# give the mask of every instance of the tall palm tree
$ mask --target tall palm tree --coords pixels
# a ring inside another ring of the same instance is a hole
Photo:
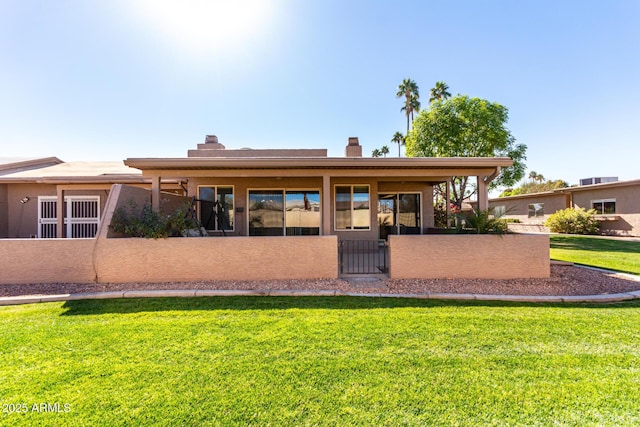
[[[372,152],[372,157],[376,158],[381,157],[382,153],[381,154],[381,150],[376,148]]]
[[[537,180],[537,176],[538,176],[537,172],[533,171],[531,171],[527,177],[533,181]]]
[[[452,96],[448,91],[449,87],[446,83],[442,81],[435,82],[435,87],[431,89],[429,103],[432,103],[437,100],[447,99]]]
[[[408,106],[410,114],[411,122],[412,124],[414,117],[414,112],[419,112],[420,110],[421,105],[418,97],[414,94],[413,93],[410,97]],[[406,111],[407,109],[407,105],[406,105],[401,108],[401,111]]]
[[[401,156],[401,152],[400,147],[405,144],[405,137],[400,132],[396,132],[393,136],[391,140],[391,142],[397,143],[398,145],[398,152],[400,158]]]
[[[382,154],[385,158],[387,154],[389,154],[390,151],[388,146],[384,145],[385,146],[382,146],[380,150],[380,154]]]
[[[413,117],[414,110],[418,112],[420,107],[419,100],[419,89],[415,81],[409,78],[403,80],[401,84],[398,87],[398,91],[396,94],[397,98],[405,97],[405,105],[400,110],[405,112],[407,119],[407,135],[410,129],[410,117]]]

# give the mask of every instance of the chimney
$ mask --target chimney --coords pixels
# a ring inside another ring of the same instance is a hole
[[[206,135],[205,140],[205,144],[207,144],[207,149],[225,149],[225,146],[219,143],[216,135]]]
[[[348,157],[362,157],[362,148],[359,143],[358,137],[349,137],[348,139],[348,143],[345,149],[345,156]]]

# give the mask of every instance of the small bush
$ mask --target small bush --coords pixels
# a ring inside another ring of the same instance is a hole
[[[114,213],[110,227],[116,232],[119,232],[131,237],[158,238],[176,237],[183,236],[189,229],[198,228],[198,224],[188,216],[189,208],[188,204],[175,210],[175,211],[169,214],[164,214],[153,211],[151,205],[145,204],[141,210],[138,210],[135,202],[129,201],[129,209],[119,208]]]
[[[567,234],[599,234],[600,228],[600,224],[595,218],[596,211],[592,209],[587,211],[581,208],[569,208],[556,212],[548,217],[544,225],[548,227],[553,232]]]
[[[472,212],[465,214],[459,214],[456,221],[456,229],[458,233],[489,234],[496,234],[501,235],[508,232],[507,222],[499,215],[494,215],[494,209],[482,210],[476,209],[474,208]]]

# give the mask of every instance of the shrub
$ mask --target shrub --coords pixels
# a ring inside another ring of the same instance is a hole
[[[600,224],[595,218],[596,211],[592,209],[587,211],[581,208],[568,208],[556,212],[548,217],[544,225],[550,228],[552,232],[567,234],[599,234],[600,228]]]
[[[128,209],[120,208],[115,211],[110,226],[115,232],[119,232],[131,237],[158,238],[162,238],[184,236],[189,229],[198,228],[196,221],[189,216],[189,212],[190,206],[186,204],[169,214],[164,214],[154,211],[150,204],[145,204],[139,211],[135,202],[130,200]]]
[[[493,234],[501,235],[508,232],[507,221],[499,215],[495,215],[493,209],[481,210],[474,208],[472,212],[467,214],[460,214],[457,219],[456,224],[457,233]]]

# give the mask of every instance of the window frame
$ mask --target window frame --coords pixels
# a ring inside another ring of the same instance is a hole
[[[232,211],[229,216],[231,221],[231,228],[223,230],[218,229],[218,223],[216,220],[214,223],[215,229],[207,229],[205,228],[207,232],[219,233],[228,232],[235,232],[235,224],[236,200],[235,185],[211,185],[203,184],[197,186],[197,191],[199,203],[197,215],[201,225],[204,226],[201,216],[202,205],[201,190],[203,188],[214,188],[214,197],[217,202],[218,194],[218,188],[231,188],[232,201],[233,205]],[[208,199],[207,202],[212,203]]]
[[[596,210],[596,215],[616,215],[617,213],[617,202],[616,198],[608,198],[604,199],[595,199],[590,201],[591,206],[591,210],[592,209]],[[614,205],[614,212],[609,213],[605,213],[605,204],[608,203],[613,203]],[[601,203],[602,205],[602,209],[603,210],[599,211],[593,205],[597,203]]]
[[[371,184],[334,184],[333,193],[334,197],[333,201],[334,215],[333,228],[334,232],[365,232],[371,230],[371,213],[372,209],[371,190]],[[365,228],[354,228],[354,188],[356,187],[366,187],[367,189],[369,208],[368,226]],[[337,206],[337,187],[350,187],[350,228],[338,228],[337,223],[338,213]],[[377,207],[376,209],[376,217],[377,215]]]
[[[247,202],[246,207],[246,232],[248,237],[263,237],[259,235],[251,235],[251,228],[250,205],[251,207],[250,196],[251,192],[281,192],[283,197],[282,200],[282,212],[283,216],[282,229],[282,234],[270,237],[294,237],[307,236],[303,234],[299,235],[287,235],[287,193],[305,193],[317,193],[318,195],[320,207],[319,212],[318,235],[322,235],[322,202],[323,198],[321,189],[317,188],[300,188],[296,187],[290,188],[285,187],[269,188],[255,187],[257,188],[247,188],[246,197]],[[316,227],[308,227],[312,229]]]
[[[544,203],[529,203],[528,206],[528,218],[533,218],[544,217],[545,213],[544,212]],[[535,209],[535,206],[532,210],[531,206],[540,205],[540,209]],[[539,211],[541,211],[541,214],[538,214]],[[533,210],[533,216],[531,213]]]
[[[377,208],[380,204],[380,196],[383,195],[390,196],[390,195],[394,196],[395,204],[395,211],[393,214],[394,220],[398,218],[400,214],[400,197],[404,195],[409,195],[418,196],[418,201],[417,205],[418,211],[418,220],[419,224],[414,228],[419,228],[420,232],[419,234],[423,234],[423,218],[422,205],[423,193],[419,191],[400,191],[396,192],[390,191],[392,192],[379,192],[377,199],[376,216],[378,216],[378,212]],[[395,229],[394,235],[402,235],[400,232],[401,228],[399,223],[395,223],[393,226]]]

